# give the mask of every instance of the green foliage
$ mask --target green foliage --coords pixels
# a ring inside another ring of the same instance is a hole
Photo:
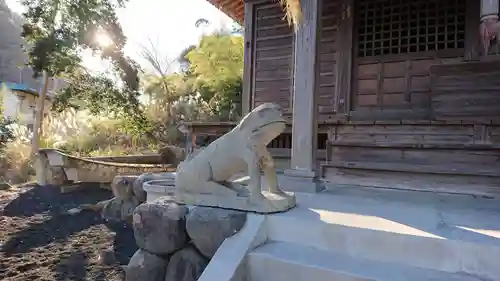
[[[14,133],[11,127],[11,125],[15,123],[12,119],[4,117],[4,113],[3,100],[4,97],[7,93],[8,89],[2,84],[1,86],[0,93],[0,153],[3,154],[4,149],[7,143],[13,141],[15,138]]]
[[[205,113],[205,107],[209,108],[209,115],[219,120],[228,120],[233,105],[241,105],[243,65],[243,37],[234,34],[230,31],[223,30],[210,35],[203,36],[198,45],[189,46],[180,53],[178,60],[181,66],[181,72],[166,75],[150,74],[144,75],[143,84],[144,91],[151,99],[149,112],[153,114],[152,118],[156,120],[156,128],[160,131],[167,131],[164,125],[172,122],[179,118],[185,119],[207,117]],[[198,112],[193,112],[191,104],[197,104]],[[240,113],[241,109],[236,106],[236,113]],[[205,23],[203,19],[200,19],[200,25]],[[153,66],[157,64],[151,62]],[[166,113],[161,116],[161,112]]]
[[[226,32],[219,32],[211,35],[204,36],[197,47],[188,52],[185,56],[189,63],[190,74],[193,80],[193,91],[199,93],[203,101],[208,103],[213,114],[217,115],[221,118],[227,118],[232,104],[241,102],[243,66],[243,56],[244,42],[243,37],[232,35]]]
[[[91,1],[81,0],[70,1],[54,0],[23,0],[22,4],[27,8],[27,12],[23,14],[25,20],[22,35],[26,41],[29,55],[29,64],[37,75],[45,70],[52,76],[69,72],[80,65],[81,60],[80,51],[85,48],[101,52],[102,57],[111,59],[117,69],[124,73],[129,70],[122,52],[126,40],[116,16],[115,9],[124,6],[125,0],[95,0]],[[95,39],[95,35],[101,30],[105,31],[113,42],[111,46],[101,46]]]
[[[77,136],[69,136],[66,142],[58,148],[67,151],[72,154],[82,156],[124,155],[141,153],[145,150],[156,151],[160,145],[151,142],[149,138],[143,135],[139,135],[132,132],[130,127],[129,120],[123,119],[118,119],[100,118],[92,121],[88,130]]]
[[[124,6],[126,0],[76,0],[72,1],[52,0],[23,0],[23,5],[27,7],[27,11],[24,15],[26,22],[23,27],[22,35],[27,43],[26,48],[29,55],[28,63],[33,69],[35,76],[46,70],[50,76],[62,76],[70,83],[56,99],[54,109],[60,111],[70,107],[79,109],[84,108],[89,110],[93,113],[107,114],[132,120],[136,123],[130,125],[136,131],[143,133],[148,129],[149,122],[140,107],[139,98],[139,77],[140,67],[132,60],[124,55],[123,50],[126,40],[116,16],[115,10]],[[87,72],[81,67],[82,53],[84,49],[89,49],[112,63],[114,74],[120,78],[122,83],[118,87],[116,82],[102,75],[94,75]],[[95,37],[100,33],[104,33],[113,43],[108,45],[102,45]]]

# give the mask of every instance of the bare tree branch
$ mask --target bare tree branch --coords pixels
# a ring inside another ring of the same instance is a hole
[[[147,46],[140,44],[141,49],[140,54],[151,66],[155,70],[159,76],[163,77],[167,76],[173,63],[174,63],[175,59],[170,59],[166,56],[161,55],[161,53],[158,49],[156,44],[152,42],[151,38],[148,38],[149,46]]]

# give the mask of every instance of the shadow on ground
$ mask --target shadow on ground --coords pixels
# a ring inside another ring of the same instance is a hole
[[[31,216],[47,212],[53,215],[57,215],[67,210],[78,206],[81,204],[89,204],[94,203],[111,198],[112,196],[110,191],[96,187],[87,187],[83,190],[62,194],[56,186],[47,185],[45,186],[35,185],[34,187],[24,192],[19,194],[19,196],[11,201],[3,208],[2,215],[5,216],[14,217]]]
[[[98,212],[87,211],[74,215],[68,215],[66,211],[82,204],[90,204],[111,198],[111,192],[97,187],[89,187],[84,190],[63,194],[59,194],[59,188],[52,186],[36,186],[13,198],[0,201],[0,242],[2,246],[0,250],[0,280],[4,281],[45,280],[108,280],[113,281],[123,280],[124,276],[123,270],[120,265],[126,265],[137,248],[134,237],[132,228],[126,224],[109,223],[103,220]],[[99,260],[99,256],[106,251],[112,251],[115,259],[112,263],[102,264]]]

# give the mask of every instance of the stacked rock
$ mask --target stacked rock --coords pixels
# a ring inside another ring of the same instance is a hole
[[[103,218],[110,221],[117,222],[121,221],[130,222],[132,214],[134,210],[139,204],[143,202],[134,194],[133,187],[134,181],[139,177],[137,176],[120,175],[115,177],[111,184],[111,188],[114,196],[111,200],[104,201],[104,205],[101,211]]]
[[[196,281],[202,274],[209,262],[225,239],[237,233],[244,225],[246,221],[246,213],[237,211],[205,207],[190,207],[178,204],[167,199],[161,199],[139,205],[133,213],[132,223],[136,242],[140,249],[134,254],[126,268],[126,281],[138,281],[142,280],[155,281]]]
[[[142,187],[144,183],[148,181],[162,179],[167,173],[146,173],[139,176],[135,175],[120,175],[115,177],[111,183],[111,187],[114,197],[111,199],[103,202],[102,217],[107,220],[115,222],[123,221],[126,222],[131,222],[132,214],[135,208],[140,204],[146,201],[146,193]]]

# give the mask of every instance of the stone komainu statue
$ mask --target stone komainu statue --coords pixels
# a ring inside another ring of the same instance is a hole
[[[279,187],[272,157],[266,147],[270,142],[284,131],[286,124],[279,106],[271,103],[266,103],[257,107],[244,117],[234,129],[216,140],[192,157],[189,157],[178,166],[176,180],[176,200],[181,203],[209,206],[215,206],[266,213],[284,211],[295,206],[295,195],[283,192]],[[229,180],[239,173],[246,173],[249,177],[248,185],[243,185]],[[261,169],[267,181],[269,192],[262,192]]]

